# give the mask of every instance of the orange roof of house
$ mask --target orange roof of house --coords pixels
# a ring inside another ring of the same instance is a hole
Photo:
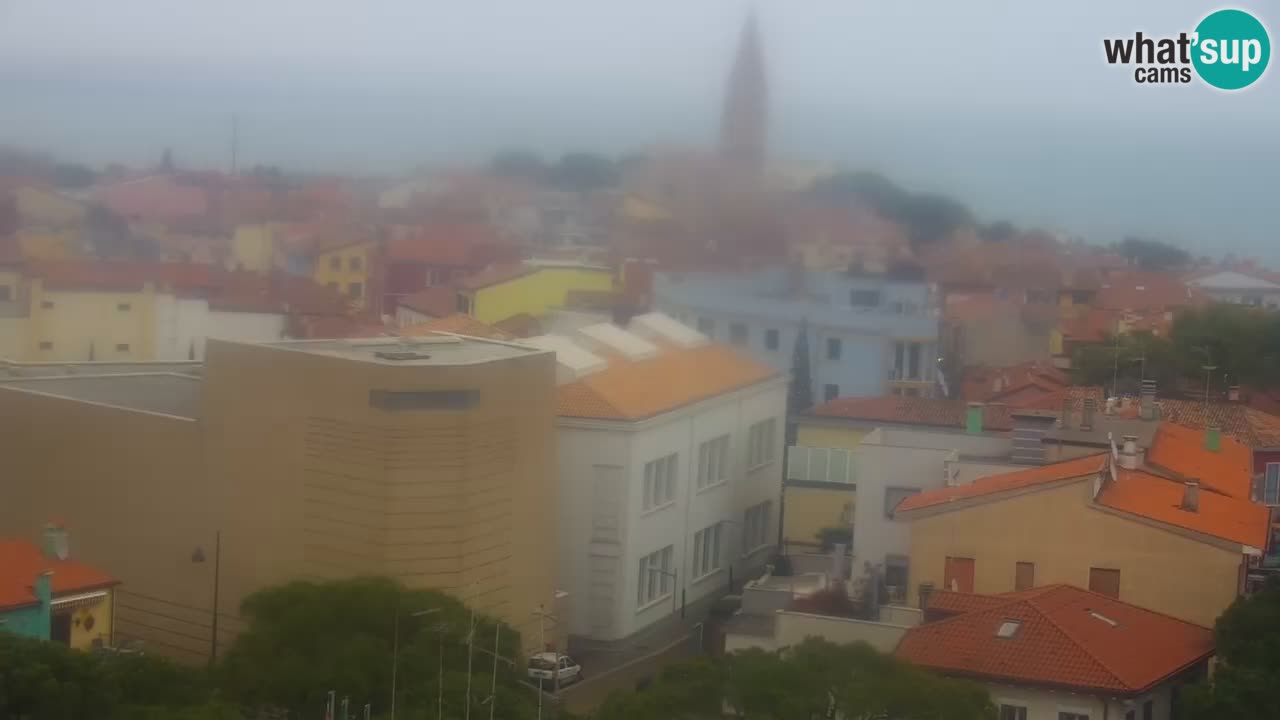
[[[483,323],[468,315],[459,313],[454,314],[401,328],[400,334],[404,336],[417,336],[426,335],[437,332],[443,332],[490,339],[507,341],[515,339],[512,335],[495,327]]]
[[[1163,311],[1176,308],[1200,305],[1207,301],[1207,296],[1200,290],[1188,285],[1181,279],[1171,274],[1147,271],[1121,270],[1110,272],[1092,303],[1094,307],[1108,310],[1151,311]]]
[[[413,294],[401,297],[397,300],[397,304],[418,312],[440,318],[457,312],[457,290],[451,286],[438,285],[421,289]]]
[[[119,581],[89,565],[73,560],[47,559],[39,547],[25,540],[0,540],[0,609],[25,606],[38,602],[33,587],[38,575],[46,571],[53,571],[51,585],[53,596],[92,590],[117,585]]]
[[[519,313],[494,323],[493,327],[514,337],[525,338],[541,335],[544,331],[539,320],[528,313]]]
[[[1024,592],[990,597],[970,611],[908,629],[894,654],[920,666],[946,674],[1000,681],[1130,695],[1145,692],[1159,683],[1208,658],[1215,650],[1212,630],[1105,596],[1068,585],[1053,585]],[[997,634],[1004,623],[1017,623],[1009,638]],[[945,602],[948,591],[934,592],[929,602]]]
[[[1264,550],[1269,520],[1269,511],[1267,507],[1249,501],[1212,492],[1200,492],[1198,498],[1198,510],[1194,512],[1182,509],[1181,504],[1186,490],[1183,483],[1139,470],[1117,469],[1117,481],[1105,483],[1097,499],[1100,504],[1168,524]]]
[[[558,387],[558,406],[560,416],[614,420],[640,420],[776,377],[781,373],[723,345],[709,344],[692,348],[683,348],[662,344],[658,355],[640,360],[630,360],[618,355],[592,350],[607,360],[609,367]]]
[[[463,289],[470,290],[477,290],[513,280],[536,272],[538,268],[522,264],[508,264],[491,266],[475,274],[463,279],[460,284]]]
[[[819,405],[806,413],[814,417],[833,418],[901,424],[959,428],[966,425],[967,403],[955,400],[893,395],[838,398]],[[1007,431],[1013,429],[1008,407],[1001,405],[986,405],[984,409],[983,429],[990,431]]]
[[[1056,463],[982,477],[970,484],[934,489],[906,497],[896,508],[896,512],[906,512],[968,499],[986,496],[1069,479],[1087,477],[1103,471],[1107,465],[1107,453],[1101,453]]]
[[[169,263],[87,260],[35,262],[29,264],[27,273],[42,280],[47,290],[140,290],[146,282],[154,283],[158,287],[170,287],[176,291],[206,291],[217,286],[224,271],[215,265],[199,263]]]
[[[1205,432],[1166,422],[1158,428],[1151,447],[1146,456],[1147,463],[1188,478],[1197,478],[1205,488],[1226,495],[1247,500],[1251,496],[1252,476],[1252,454],[1249,448],[1225,434],[1221,437],[1218,451],[1211,451],[1205,447]]]
[[[1207,404],[1200,401],[1162,398],[1158,401],[1161,409],[1161,416],[1164,420],[1198,430],[1203,430],[1209,425],[1217,425],[1224,434],[1234,437],[1246,446],[1253,449],[1270,448],[1280,448],[1280,417],[1250,407],[1241,403],[1229,402],[1212,402]]]
[[[476,252],[488,246],[498,245],[501,241],[490,227],[481,223],[437,222],[413,228],[410,233],[391,239],[387,244],[387,256],[389,260],[415,262],[435,265],[464,266],[476,264],[474,258]]]

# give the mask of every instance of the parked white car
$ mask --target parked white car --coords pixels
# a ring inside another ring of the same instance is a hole
[[[562,686],[577,682],[583,679],[581,666],[570,657],[566,655],[552,652],[543,652],[531,656],[528,663],[528,677],[532,680],[537,681],[541,687],[546,684]]]

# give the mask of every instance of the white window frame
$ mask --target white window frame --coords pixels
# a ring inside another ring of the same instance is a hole
[[[693,541],[693,559],[691,569],[692,580],[696,582],[718,572],[722,567],[722,539],[724,523],[718,522],[695,533]]]
[[[996,716],[998,720],[1003,720],[1001,713],[1004,707],[1016,709],[1022,711],[1022,716],[1025,720],[1029,718],[1029,707],[1021,701],[1010,700],[1006,699],[997,699],[993,702],[996,706],[997,712]]]
[[[1280,463],[1274,463],[1268,462],[1265,467],[1263,483],[1263,496],[1261,499],[1265,505],[1280,505]]]
[[[637,612],[670,598],[674,592],[674,580],[672,576],[674,560],[674,545],[669,545],[640,558],[637,594]],[[662,570],[662,572],[650,572],[651,568]]]
[[[730,452],[730,436],[726,434],[703,442],[699,447],[696,489],[700,491],[710,489],[727,483],[729,476]]]
[[[750,425],[749,431],[748,452],[747,464],[748,468],[753,470],[771,463],[775,460],[776,418],[769,418]]]
[[[648,513],[673,505],[676,499],[676,488],[678,472],[678,453],[672,453],[646,463],[644,467],[644,477],[642,485],[642,512]]]

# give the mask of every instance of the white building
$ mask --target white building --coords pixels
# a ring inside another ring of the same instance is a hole
[[[209,299],[177,296],[165,293],[156,295],[156,347],[154,360],[162,361],[200,360],[204,358],[206,341],[210,338],[251,342],[269,342],[284,339],[286,329],[286,315],[282,312],[265,312],[260,309],[238,309],[211,307]]]
[[[1233,271],[1222,271],[1188,281],[1188,284],[1202,291],[1215,301],[1271,309],[1280,308],[1280,284],[1256,277]]]
[[[653,313],[634,318],[625,329],[606,322],[583,326],[566,335],[545,335],[521,341],[556,351],[561,369],[559,393],[559,452],[561,467],[561,588],[571,593],[566,612],[570,634],[595,641],[620,641],[680,613],[682,607],[724,592],[732,575],[737,582],[755,576],[769,558],[777,537],[787,379],[775,370],[729,348],[709,343],[706,337],[664,315]]]

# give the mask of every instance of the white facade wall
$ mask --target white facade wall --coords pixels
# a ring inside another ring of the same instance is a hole
[[[1130,700],[1120,700],[1099,696],[995,683],[985,684],[993,704],[998,708],[1001,704],[1027,708],[1027,720],[1058,720],[1060,712],[1071,712],[1085,715],[1091,720],[1125,720],[1127,712],[1133,711],[1135,720],[1141,720],[1143,705],[1147,700],[1152,702],[1152,720],[1170,720],[1172,703],[1172,683],[1168,682],[1157,687],[1146,695]]]
[[[167,294],[156,295],[156,360],[167,361],[203,360],[205,352],[205,345],[208,338],[244,341],[275,341],[284,338],[286,320],[284,315],[279,313],[234,312],[211,310],[207,300],[177,297]]]
[[[781,487],[785,410],[785,379],[779,378],[637,423],[562,419],[559,432],[561,453],[562,587],[572,593],[569,632],[596,640],[621,640],[678,612],[681,601],[689,605],[727,586],[731,564],[736,578],[744,580],[767,560],[769,545],[776,539]],[[674,592],[639,607],[640,559],[669,545],[673,546]],[[677,468],[674,502],[648,511],[643,510],[645,464],[676,452]],[[700,443],[725,435],[730,435],[728,482],[700,490],[695,487]],[[720,570],[694,578],[692,544],[695,533],[721,522]],[[742,532],[745,510],[765,501],[771,502],[767,544],[743,552]],[[754,423],[774,419],[773,460],[756,468],[747,467],[749,429]]]

